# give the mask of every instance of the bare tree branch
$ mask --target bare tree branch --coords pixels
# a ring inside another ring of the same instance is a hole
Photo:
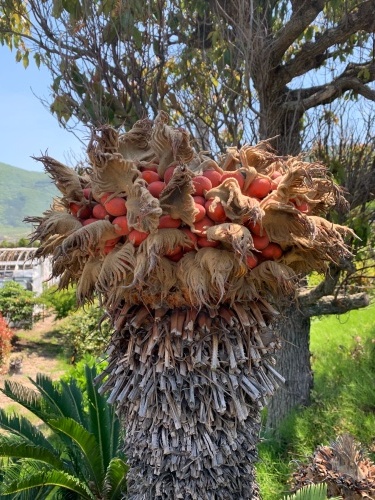
[[[325,296],[315,303],[305,307],[303,307],[303,312],[305,316],[309,317],[326,315],[331,314],[342,314],[351,310],[362,308],[368,306],[370,302],[368,294],[364,293],[356,293],[356,294],[334,297],[336,296]]]
[[[302,89],[294,90],[289,92],[289,100],[282,105],[285,110],[299,110],[304,111],[313,107],[324,104],[329,104],[339,97],[345,92],[351,90],[365,97],[370,100],[375,101],[375,91],[363,82],[369,83],[375,81],[375,63],[373,61],[363,64],[349,64],[342,74],[328,84]]]
[[[293,9],[293,13],[290,19],[279,31],[270,48],[272,52],[272,57],[274,61],[279,61],[284,55],[287,50],[304,31],[323,9],[327,1],[319,0],[315,2],[311,2],[311,0],[304,0],[297,2],[292,2]]]
[[[374,31],[375,25],[374,10],[375,12],[375,0],[368,0],[357,4],[355,9],[343,17],[340,23],[333,28],[328,29],[317,37],[316,42],[306,42],[299,52],[293,59],[282,67],[278,73],[278,79],[285,85],[294,78],[302,75],[311,70],[319,67],[325,59],[324,55],[328,48],[344,42],[353,34],[362,30],[370,33]]]

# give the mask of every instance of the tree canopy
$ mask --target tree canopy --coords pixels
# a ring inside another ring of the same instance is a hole
[[[146,4],[138,0],[95,2],[84,0],[4,1],[0,2],[0,37],[2,42],[16,48],[16,58],[27,65],[31,53],[37,64],[45,64],[52,74],[50,109],[64,126],[73,127],[78,122],[96,127],[104,122],[128,128],[137,120],[146,116],[154,117],[159,109],[167,110],[175,123],[188,129],[202,147],[222,151],[226,145],[278,136],[275,144],[281,154],[295,154],[301,147],[302,119],[308,110],[331,102],[344,94],[353,97],[359,94],[374,101],[375,66],[373,60],[374,0],[348,0],[344,1],[274,0],[263,1],[225,0],[152,0]]]

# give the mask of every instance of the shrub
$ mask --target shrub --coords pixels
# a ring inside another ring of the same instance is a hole
[[[4,283],[3,287],[0,290],[0,312],[7,321],[17,326],[22,326],[23,328],[30,329],[33,323],[33,318],[34,306],[36,305],[37,301],[33,292],[27,290],[20,284],[14,281],[9,281]]]
[[[103,319],[105,313],[96,303],[86,308],[81,308],[76,312],[69,316],[65,322],[59,327],[58,331],[65,336],[66,341],[65,344],[71,352],[73,363],[82,358],[85,354],[89,354],[93,356],[100,356],[106,348],[109,341],[112,330],[108,319]]]
[[[13,335],[12,330],[8,327],[7,323],[3,317],[0,312],[0,372],[1,374],[4,368],[4,365],[10,353],[11,349],[11,342]]]
[[[45,289],[40,297],[40,301],[48,307],[53,308],[56,315],[56,319],[61,319],[67,317],[71,313],[77,309],[76,291],[76,287],[72,286],[67,289],[59,290],[57,286],[55,285]]]

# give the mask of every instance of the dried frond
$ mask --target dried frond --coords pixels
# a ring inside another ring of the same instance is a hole
[[[120,154],[99,153],[94,156],[92,179],[92,185],[93,193],[97,198],[107,192],[113,193],[113,196],[123,195],[127,195],[134,183],[139,176],[139,173],[134,162],[125,160]]]
[[[242,193],[237,180],[234,178],[227,178],[219,186],[208,191],[206,194],[206,199],[214,198],[218,198],[222,205],[228,218],[235,222],[241,223],[249,219],[255,222],[259,221],[262,217],[263,211],[260,207],[258,200],[248,197]]]
[[[162,214],[162,210],[160,206],[159,200],[152,196],[145,186],[143,181],[141,179],[137,179],[133,184],[128,187],[128,195],[126,204],[127,208],[127,218],[129,227],[136,229],[143,232],[151,233],[155,231],[159,223],[159,219]]]
[[[105,245],[106,240],[113,239],[117,237],[114,226],[108,220],[99,220],[74,231],[72,234],[68,235],[61,246],[61,253],[66,255],[72,252],[82,255],[94,255],[98,250],[102,249]]]
[[[78,280],[76,293],[78,304],[82,306],[86,302],[92,300],[93,295],[97,288],[97,283],[101,268],[103,263],[103,259],[98,257],[92,257],[88,259],[83,268],[81,275]]]
[[[85,184],[84,180],[76,171],[69,167],[48,156],[33,158],[43,163],[45,170],[50,176],[61,193],[70,201],[85,201],[83,194],[82,188]]]
[[[194,153],[189,141],[189,133],[183,129],[175,129],[167,125],[169,119],[168,115],[164,111],[160,111],[155,119],[150,141],[150,145],[153,151],[157,155],[159,162],[158,174],[163,177],[165,171],[173,161],[177,161],[182,164],[187,163],[192,160]]]
[[[239,255],[242,260],[250,250],[254,249],[252,236],[249,230],[245,227],[239,224],[229,223],[224,223],[213,226],[207,229],[207,239],[211,241],[220,241],[225,247],[229,247],[235,253]]]
[[[179,246],[185,246],[192,243],[186,234],[178,229],[166,228],[162,229],[158,229],[156,233],[152,234],[141,243],[139,251],[144,254],[148,261],[148,268],[147,272],[149,272],[156,267],[161,257],[176,249]]]
[[[184,166],[178,166],[174,172],[172,178],[166,187],[162,192],[160,198],[160,205],[163,211],[164,212],[169,214],[173,218],[180,219],[187,225],[192,226],[197,212],[192,195],[194,188],[192,181],[194,174]]]
[[[136,162],[144,162],[151,161],[155,154],[150,147],[149,142],[151,137],[152,121],[148,119],[141,120],[138,120],[133,126],[129,132],[120,135],[118,139],[118,152],[122,155],[125,160]]]
[[[134,247],[130,242],[123,245],[119,245],[103,259],[100,273],[97,278],[97,286],[99,291],[103,293],[109,293],[112,288],[128,285],[132,281],[133,277],[134,268],[136,260]]]
[[[279,244],[283,247],[291,245],[301,246],[305,247],[313,245],[312,241],[316,236],[316,230],[314,222],[312,218],[307,216],[296,209],[293,205],[289,204],[278,203],[274,200],[270,200],[261,205],[264,210],[264,216],[262,219],[262,224],[270,240],[271,241]]]
[[[66,212],[60,211],[49,210],[44,213],[42,217],[29,217],[25,218],[25,222],[30,222],[37,225],[31,239],[32,242],[38,240],[45,240],[54,235],[64,235],[66,236],[78,229],[82,227],[81,222],[74,216]]]

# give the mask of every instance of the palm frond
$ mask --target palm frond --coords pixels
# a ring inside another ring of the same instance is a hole
[[[4,388],[0,390],[8,397],[14,401],[30,411],[44,422],[51,416],[51,412],[46,409],[46,404],[37,392],[14,381],[6,380],[4,384]]]
[[[57,454],[49,449],[37,445],[31,444],[26,441],[21,441],[18,437],[10,436],[0,436],[0,457],[17,458],[27,458],[37,460],[43,462],[59,469],[64,469],[64,464]]]
[[[55,448],[51,445],[50,441],[46,438],[42,432],[25,417],[16,415],[9,415],[1,409],[0,411],[0,428],[6,431],[19,436],[31,443],[44,447],[53,451]]]
[[[107,468],[111,460],[116,454],[119,443],[119,423],[114,413],[114,407],[108,405],[105,397],[100,395],[95,387],[94,380],[97,374],[95,367],[90,367],[86,365],[85,370],[87,395],[89,400],[89,409],[90,417],[88,421],[90,425],[88,429],[95,437],[101,451],[102,463],[103,471]]]
[[[126,493],[126,475],[129,467],[124,461],[119,458],[113,458],[110,462],[107,469],[104,482],[103,491],[107,500],[116,500],[122,498],[123,494]]]
[[[27,477],[21,477],[14,481],[8,484],[4,483],[1,486],[0,492],[4,495],[12,495],[35,488],[41,488],[47,486],[58,486],[58,487],[70,490],[78,494],[82,498],[88,500],[94,500],[95,496],[84,483],[81,482],[74,477],[66,473],[59,470],[49,470],[51,471],[46,471]]]
[[[82,453],[85,460],[85,464],[91,477],[91,481],[94,481],[99,491],[101,480],[104,475],[104,471],[100,454],[101,451],[94,435],[87,430],[80,424],[70,418],[64,417],[56,419],[49,420],[50,427],[60,434],[60,433],[71,439],[78,447]]]
[[[283,500],[327,500],[327,486],[324,484],[315,484],[304,487],[300,489],[296,492],[290,495],[283,497]],[[331,498],[331,500],[339,500],[343,497],[334,497],[336,498]]]

